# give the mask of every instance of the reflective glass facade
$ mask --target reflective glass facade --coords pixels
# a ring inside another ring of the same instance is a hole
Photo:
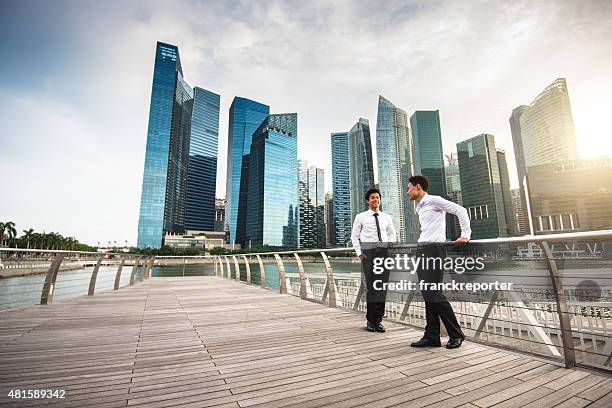
[[[185,229],[205,231],[213,231],[215,227],[215,205],[219,123],[220,105],[220,96],[214,93],[201,88],[195,87],[194,93],[189,150],[187,186],[187,193],[185,203]]]
[[[360,118],[358,122],[352,127],[349,133],[349,174],[350,196],[351,219],[353,220],[358,213],[367,210],[368,207],[365,201],[365,193],[375,185],[374,181],[372,151],[369,123],[368,119]]]
[[[414,173],[426,176],[429,181],[429,193],[435,195],[447,197],[446,187],[441,133],[439,111],[417,111],[410,117],[410,124],[412,135],[414,155]]]
[[[228,135],[228,148],[226,190],[226,227],[229,232],[229,242],[244,244],[244,237],[246,226],[247,205],[248,183],[241,182],[247,179],[248,175],[249,158],[253,134],[257,130],[267,117],[269,113],[269,106],[245,98],[235,97],[230,108],[230,113]],[[293,189],[297,189],[297,181]]]
[[[177,46],[157,42],[151,98],[139,219],[137,247],[142,248],[161,248],[164,231],[174,231],[183,227],[184,213],[180,209],[185,196],[186,184],[186,165],[184,159],[188,155],[189,132],[189,122],[193,101],[193,95],[190,87],[183,81],[181,64]]]
[[[332,174],[332,185],[333,195],[332,208],[334,227],[334,231],[332,244],[339,246],[345,246],[350,240],[351,227],[352,223],[350,205],[349,165],[348,132],[331,133]]]
[[[299,248],[323,248],[326,246],[325,215],[325,198],[324,169],[313,166],[309,167],[306,161],[299,160],[299,173],[298,185],[299,207]]]
[[[414,173],[411,134],[408,125],[406,112],[396,107],[388,100],[380,95],[378,104],[376,142],[379,187],[382,196],[381,203],[382,210],[390,215],[398,232],[399,242],[415,242],[418,237],[418,226],[414,206],[409,200],[407,194],[408,177]]]
[[[248,175],[248,190],[245,243],[246,247],[272,246],[277,247],[281,246],[295,248],[298,244],[298,170],[297,147],[297,113],[269,115],[254,134],[250,150],[250,155]]]

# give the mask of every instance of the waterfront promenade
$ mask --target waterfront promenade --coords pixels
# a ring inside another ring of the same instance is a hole
[[[544,359],[468,341],[459,349],[412,349],[408,344],[421,336],[422,329],[386,320],[387,333],[370,333],[364,330],[364,318],[361,313],[341,308],[335,308],[239,282],[210,276],[203,277],[152,278],[118,291],[0,312],[0,406],[19,406],[126,407],[212,406],[229,407],[265,406],[272,407],[424,407],[612,407],[612,378],[607,374],[579,369],[568,369]],[[6,397],[11,389],[29,390],[44,389],[65,390],[66,399],[36,400],[17,400]]]

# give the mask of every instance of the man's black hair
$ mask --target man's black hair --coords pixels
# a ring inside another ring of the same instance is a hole
[[[378,194],[380,198],[382,197],[380,191],[378,189],[374,188],[372,188],[367,191],[365,195],[365,200],[368,201],[371,194],[375,193],[379,193]]]
[[[428,191],[428,185],[429,183],[427,177],[422,175],[416,175],[409,177],[409,183],[411,183],[414,187],[418,184],[420,185],[422,189],[426,192]]]

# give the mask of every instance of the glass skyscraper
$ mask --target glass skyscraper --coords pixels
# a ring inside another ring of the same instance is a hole
[[[186,228],[210,226],[209,230],[213,230],[216,175],[216,157],[218,134],[219,96],[200,88],[192,89],[184,80],[178,48],[173,45],[157,42],[151,98],[139,219],[137,247],[142,248],[161,248],[166,233],[183,234]],[[204,199],[201,194],[209,194]]]
[[[191,124],[187,180],[187,191],[185,203],[185,230],[211,231],[215,230],[215,207],[218,141],[220,102],[220,96],[214,93],[195,86],[194,90],[193,109]]]
[[[382,196],[381,203],[382,210],[392,217],[395,226],[399,233],[399,242],[414,242],[419,237],[417,232],[418,226],[413,205],[409,200],[407,194],[408,177],[414,173],[411,136],[407,121],[407,116],[406,112],[398,108],[385,98],[380,95],[378,105],[376,139],[376,148],[377,154],[379,187]]]
[[[294,248],[298,246],[298,201],[297,114],[293,113],[269,115],[254,133],[250,150],[250,156],[248,174],[248,191],[245,239],[245,246],[250,247],[268,246],[277,247],[283,246]]]
[[[324,169],[313,166],[309,167],[306,161],[299,160],[299,179],[298,183],[299,195],[299,248],[324,248],[326,244],[325,235],[325,204]]]
[[[349,165],[349,159],[348,132],[331,133],[332,173],[332,189],[333,195],[332,208],[335,234],[333,238],[332,244],[339,246],[345,246],[350,240],[352,222],[350,204]]]
[[[467,209],[471,221],[472,239],[478,239],[504,237],[508,237],[508,229],[505,211],[506,197],[510,198],[510,191],[504,191],[507,187],[507,169],[500,169],[500,163],[498,159],[498,152],[495,146],[494,136],[489,134],[481,134],[457,144],[458,158],[463,206]],[[512,211],[511,202],[508,211]],[[505,165],[505,154],[504,161],[501,165]]]
[[[270,109],[267,105],[241,97],[235,97],[230,108],[230,113],[228,135],[228,150],[226,188],[226,224],[229,231],[229,243],[245,244],[244,239],[246,223],[248,183],[242,182],[248,179],[248,168],[253,134],[261,125],[267,117]]]
[[[351,220],[354,220],[356,215],[361,212],[367,210],[368,207],[365,201],[365,193],[375,185],[374,181],[372,151],[369,123],[368,119],[360,118],[356,124],[351,129],[348,136],[349,156],[349,174],[350,198]]]
[[[414,167],[414,173],[423,175],[427,177],[429,181],[429,186],[428,193],[444,197],[447,197],[444,165],[439,110],[435,111],[415,111],[410,120],[410,127],[412,132]]]

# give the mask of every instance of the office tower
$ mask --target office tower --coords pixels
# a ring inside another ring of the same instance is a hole
[[[220,102],[220,96],[214,93],[195,86],[194,92],[190,134],[187,179],[187,188],[185,204],[185,229],[205,231],[213,231],[215,227],[215,208],[218,142]]]
[[[414,174],[420,174],[426,176],[429,181],[429,194],[446,197],[447,195],[441,134],[439,111],[415,111],[410,120],[410,125],[412,134],[414,167]]]
[[[536,234],[612,229],[612,162],[611,158],[605,156],[591,159],[570,160],[549,164],[534,166],[528,168],[529,191],[531,200],[533,223]]]
[[[445,179],[446,183],[447,199],[462,206],[461,187],[458,161],[456,154],[451,153],[451,154],[445,156]],[[453,240],[459,236],[461,232],[460,225],[458,219],[455,215],[447,214],[447,239]]]
[[[173,45],[157,42],[151,98],[138,229],[138,248],[160,248],[163,244],[163,237],[167,234],[182,234],[186,228],[212,229],[214,220],[214,205],[216,170],[216,154],[218,136],[219,96],[198,87],[195,91],[184,80],[178,48]]]
[[[517,188],[510,191],[512,199],[512,206],[516,221],[515,233],[520,236],[524,235],[528,235],[530,233],[529,228],[528,214],[523,205],[521,197],[521,189]]]
[[[269,115],[255,131],[251,142],[248,175],[248,188],[245,239],[244,243],[248,247],[268,246],[277,247],[283,246],[294,248],[298,247],[298,198],[297,117],[295,113]]]
[[[325,247],[325,215],[324,208],[325,204],[324,199],[324,172],[322,168],[318,168],[314,166],[309,167],[306,161],[299,160],[299,179],[298,183],[299,205],[299,248],[320,248]]]
[[[503,199],[505,220],[506,224],[507,236],[516,236],[516,220],[514,214],[512,203],[512,199],[510,191],[510,185],[508,169],[505,151],[501,149],[496,149],[497,159],[499,169],[501,185],[501,190]]]
[[[458,158],[463,205],[468,211],[471,221],[472,239],[507,237],[508,235],[504,203],[505,194],[502,190],[502,177],[493,135],[487,134],[481,134],[457,144]]]
[[[338,246],[346,246],[350,241],[351,228],[352,224],[350,204],[349,156],[348,132],[331,133],[332,175],[333,213],[335,237],[331,244]]]
[[[245,98],[235,97],[230,108],[228,136],[228,149],[226,191],[226,227],[229,232],[229,242],[245,245],[244,238],[246,228],[248,183],[242,182],[248,179],[249,160],[253,134],[262,124],[269,114],[269,106]]]
[[[413,204],[409,200],[407,194],[408,177],[414,173],[413,164],[411,135],[408,125],[406,112],[396,107],[390,101],[379,95],[377,119],[376,142],[379,187],[382,197],[382,209],[391,216],[398,232],[398,238],[400,242],[414,242],[418,237],[417,231],[418,227]]]
[[[214,231],[220,232],[225,230],[225,210],[226,200],[217,198],[215,201],[215,222]]]
[[[326,247],[330,247],[334,245],[335,241],[335,235],[336,235],[334,226],[335,226],[334,216],[333,209],[333,197],[331,193],[327,192],[325,195],[325,218],[326,240]]]
[[[365,201],[365,194],[369,189],[374,188],[374,181],[372,151],[369,123],[367,119],[361,118],[351,129],[348,136],[349,156],[349,175],[350,197],[351,220],[354,220],[356,215],[361,212],[367,210],[368,207]]]
[[[509,120],[512,134],[522,205],[525,211],[529,211],[529,201],[526,192],[528,167],[538,165],[549,164],[561,161],[574,160],[578,158],[574,125],[566,82],[565,78],[559,78],[547,87],[534,99],[530,105],[522,105],[514,109]],[[528,224],[519,224],[519,231],[527,233],[533,227]]]

